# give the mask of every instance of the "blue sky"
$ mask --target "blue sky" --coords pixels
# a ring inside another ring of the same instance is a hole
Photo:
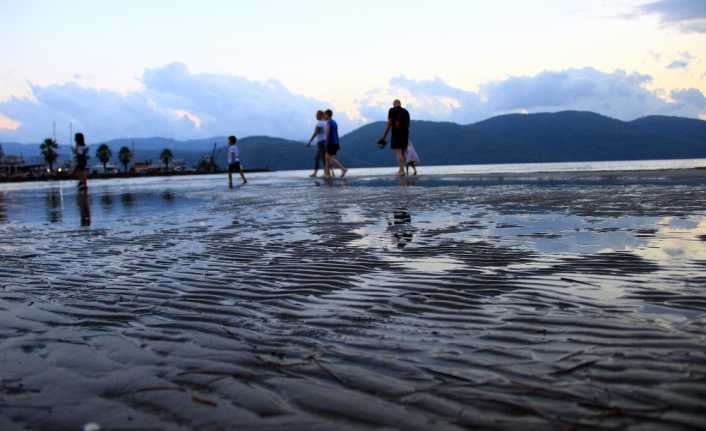
[[[654,113],[706,118],[706,1],[702,0],[518,0],[356,1],[186,1],[82,1],[0,0],[0,141],[35,142],[48,135],[53,120],[62,127],[70,121],[93,142],[118,137],[163,136],[183,139],[233,133],[245,136],[259,133],[304,140],[313,122],[312,111],[320,107],[333,107],[345,131],[382,117],[393,98],[400,97],[415,118],[468,123],[502,113],[586,109],[627,120]]]

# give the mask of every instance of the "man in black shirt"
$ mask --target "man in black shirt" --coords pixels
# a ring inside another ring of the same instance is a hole
[[[395,100],[392,107],[388,113],[388,120],[387,125],[380,142],[385,142],[388,132],[391,131],[391,147],[395,152],[397,161],[399,165],[398,175],[405,176],[405,164],[406,166],[405,152],[408,146],[409,138],[410,116],[409,112],[401,106],[400,100]]]

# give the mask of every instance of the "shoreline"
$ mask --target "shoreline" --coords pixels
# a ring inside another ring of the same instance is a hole
[[[420,168],[420,176],[397,177],[393,174],[394,167],[388,168],[351,168],[345,180],[368,179],[374,178],[404,181],[410,183],[427,182],[437,177],[451,178],[456,177],[470,183],[476,183],[485,185],[502,184],[519,184],[523,183],[540,184],[555,183],[559,184],[572,183],[607,183],[614,184],[635,182],[639,183],[650,182],[671,184],[676,182],[697,183],[706,182],[706,166],[701,167],[652,169],[620,170],[589,170],[563,171],[511,172],[486,172],[480,173],[456,172],[433,172],[434,168],[443,168],[447,166],[429,166]],[[101,180],[143,178],[178,177],[217,175],[226,175],[228,171],[208,172],[134,174],[104,175],[90,175],[88,180]],[[40,178],[0,179],[0,184],[8,183],[43,182],[75,180],[73,176],[63,176]],[[284,174],[286,173],[309,172],[305,170],[287,170],[279,171],[264,169],[246,169],[245,174],[260,173]],[[369,174],[356,175],[359,171],[368,169],[382,170],[389,169],[389,173]],[[432,170],[429,174],[424,171]],[[323,180],[321,176],[316,179]]]
[[[112,179],[135,178],[167,177],[178,176],[200,176],[205,175],[228,174],[228,170],[220,170],[215,172],[167,172],[145,173],[129,173],[107,174],[94,174],[88,175],[88,180],[99,179]],[[59,175],[38,177],[12,178],[4,178],[0,177],[0,183],[42,182],[53,181],[62,181],[76,179],[73,175],[68,174],[66,175]],[[275,172],[266,168],[255,168],[253,169],[244,169],[245,173]]]
[[[418,165],[421,175],[408,177],[410,181],[420,178],[431,178],[441,176],[449,176],[462,177],[469,181],[489,184],[515,182],[540,183],[585,181],[589,183],[601,182],[640,181],[677,181],[699,182],[706,179],[706,159],[660,159],[656,160],[627,160],[513,163],[495,164],[476,164]],[[227,170],[212,172],[183,171],[130,173],[105,174],[92,169],[93,174],[88,176],[89,180],[102,180],[136,178],[148,178],[215,175],[228,174]],[[360,167],[350,168],[347,178],[368,178],[372,177],[397,178],[394,174],[395,166],[390,165],[381,167]],[[0,177],[0,184],[5,183],[39,182],[75,180],[73,175],[64,172],[50,176],[43,175],[34,177]],[[244,169],[245,174],[260,173],[274,173],[280,176],[309,176],[309,168],[298,169],[277,170],[266,168]]]

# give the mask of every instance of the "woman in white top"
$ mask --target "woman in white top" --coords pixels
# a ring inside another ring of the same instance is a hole
[[[316,177],[320,166],[325,169],[326,164],[325,159],[326,159],[325,136],[325,127],[326,123],[324,119],[324,112],[320,110],[316,112],[316,118],[317,122],[313,133],[307,145],[307,147],[311,146],[312,142],[316,141],[317,149],[315,163],[315,170],[309,177]]]

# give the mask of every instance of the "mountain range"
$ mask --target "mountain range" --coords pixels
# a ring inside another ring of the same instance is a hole
[[[425,165],[586,161],[706,158],[706,121],[676,117],[650,116],[631,121],[622,121],[590,112],[565,111],[554,113],[516,114],[503,115],[467,125],[446,122],[412,121],[410,138]],[[238,140],[244,165],[251,168],[269,168],[274,170],[305,169],[313,167],[314,147],[306,150],[303,142],[263,136],[253,136]],[[184,160],[189,165],[196,163],[203,155],[211,153],[216,142],[216,162],[225,167],[226,150],[226,136],[205,139],[182,141],[164,138],[117,139],[107,142],[113,153],[113,163],[117,164],[117,152],[123,145],[134,148],[135,160],[151,159],[158,165],[161,149],[170,148],[176,159]],[[362,126],[342,137],[340,160],[349,167],[379,167],[395,164],[390,149],[380,150],[376,144],[385,126],[383,121]],[[2,143],[6,154],[23,154],[26,159],[39,160],[38,144]],[[60,157],[69,158],[69,147],[60,145]],[[91,150],[92,157],[97,144],[93,144]]]

